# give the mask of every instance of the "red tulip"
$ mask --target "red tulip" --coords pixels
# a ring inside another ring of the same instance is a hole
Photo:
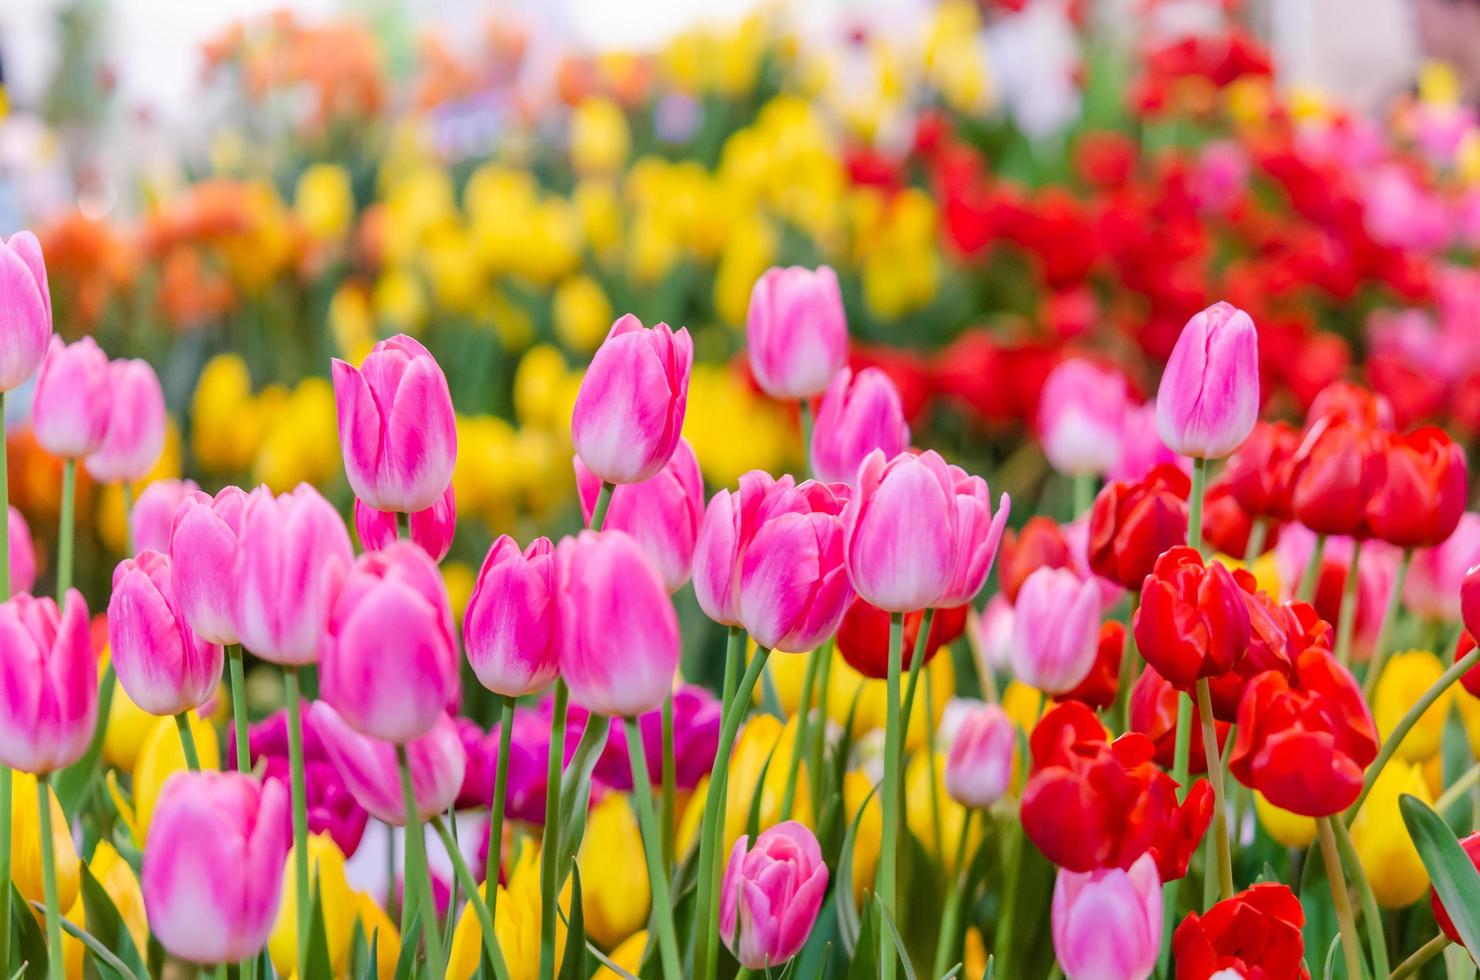
[[[1435,890],[1431,888],[1431,908],[1436,923],[1447,937],[1454,943],[1464,944],[1463,940],[1456,929],[1452,920]],[[1472,833],[1459,842],[1466,855],[1475,866],[1480,870],[1480,833]]]
[[[1304,650],[1317,647],[1329,652],[1332,648],[1332,628],[1310,604],[1293,600],[1279,605],[1267,594],[1257,590],[1252,575],[1242,569],[1233,573],[1244,594],[1245,605],[1250,619],[1250,640],[1248,646],[1229,671],[1210,679],[1210,692],[1214,715],[1220,721],[1234,722],[1248,682],[1266,671],[1275,670],[1291,675],[1295,661]]]
[[[1351,421],[1363,426],[1380,429],[1391,429],[1394,425],[1394,413],[1391,403],[1383,396],[1352,382],[1339,380],[1328,385],[1317,394],[1310,404],[1307,415],[1307,430],[1323,418],[1335,421]]]
[[[890,614],[857,596],[845,613],[836,635],[836,647],[847,663],[864,676],[883,680],[887,675]],[[942,647],[963,635],[969,606],[936,609],[927,640],[924,663],[928,664]],[[904,614],[903,627],[903,654],[902,669],[909,671],[924,615],[923,610]]]
[[[1163,464],[1154,468],[1139,482],[1115,481],[1103,488],[1095,501],[1090,518],[1089,561],[1094,573],[1130,589],[1139,589],[1143,580],[1151,574],[1158,557],[1168,549],[1187,541],[1187,501],[1191,487],[1190,478],[1174,465]]]
[[[1059,696],[1060,701],[1077,701],[1097,709],[1104,709],[1114,703],[1118,689],[1120,670],[1124,653],[1126,633],[1124,625],[1115,620],[1106,620],[1100,626],[1097,655],[1088,675],[1073,689]]]
[[[1440,544],[1453,533],[1465,509],[1468,493],[1465,453],[1439,428],[1425,427],[1401,437],[1393,434],[1384,439],[1383,476],[1377,492],[1367,502],[1367,522],[1376,537],[1402,547],[1431,547]]]
[[[1231,488],[1225,478],[1221,477],[1209,485],[1204,497],[1202,531],[1204,539],[1215,552],[1239,558],[1246,557],[1256,515],[1245,510],[1234,496]],[[1277,523],[1268,526],[1260,554],[1272,549],[1278,541],[1280,528]]]
[[[1460,677],[1460,682],[1466,692],[1480,699],[1480,666],[1474,666],[1467,671]],[[1477,644],[1470,632],[1466,629],[1461,631],[1454,653],[1454,661],[1458,662],[1475,649]]]
[[[1383,440],[1380,430],[1332,416],[1321,419],[1310,429],[1293,462],[1293,507],[1295,518],[1317,534],[1371,537],[1371,528],[1367,521],[1368,504],[1381,488],[1383,473]]]
[[[1264,980],[1308,980],[1309,974],[1303,959],[1303,911],[1300,902],[1287,885],[1276,883],[1260,883],[1214,905],[1205,914],[1190,913],[1175,930],[1172,942],[1177,980],[1208,980],[1215,976],[1236,976]]]
[[[1292,460],[1300,445],[1300,435],[1285,422],[1268,423],[1260,421],[1249,437],[1228,459],[1220,476],[1220,482],[1225,483],[1232,497],[1246,513],[1254,517],[1273,518],[1282,521],[1292,518]]]
[[[1140,733],[1152,740],[1155,746],[1155,762],[1166,768],[1173,767],[1175,752],[1175,731],[1178,719],[1179,692],[1149,664],[1142,672],[1132,689],[1128,700],[1129,730]],[[1207,770],[1201,735],[1201,715],[1195,703],[1192,708],[1191,729],[1195,734],[1189,741],[1189,773],[1198,774]],[[1227,740],[1230,724],[1219,719],[1215,724],[1215,732],[1221,749]]]
[[[1180,690],[1188,690],[1200,678],[1216,676],[1230,669],[1249,643],[1251,629],[1243,592],[1226,567],[1217,562],[1206,564],[1196,549],[1177,545],[1161,556],[1142,586],[1141,601],[1132,620],[1138,648],[1148,663]]]
[[[1015,603],[1019,589],[1029,576],[1040,567],[1059,568],[1073,568],[1074,561],[1068,540],[1060,526],[1050,518],[1041,515],[1029,518],[1020,531],[1008,530],[1004,533],[999,550],[998,579],[1002,592],[1010,603]]]

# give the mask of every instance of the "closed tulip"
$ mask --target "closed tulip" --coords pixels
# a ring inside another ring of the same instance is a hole
[[[1371,527],[1368,521],[1368,505],[1382,490],[1384,435],[1380,430],[1331,416],[1319,420],[1308,432],[1293,461],[1293,512],[1296,519],[1317,534],[1371,537]]]
[[[1203,913],[1191,912],[1174,931],[1172,946],[1177,980],[1224,980],[1230,976],[1301,979],[1309,975],[1304,960],[1303,926],[1306,919],[1300,901],[1286,884],[1267,882],[1256,884],[1233,896],[1217,903]]]
[[[721,888],[720,931],[728,948],[746,969],[761,970],[787,962],[801,950],[814,925],[827,887],[828,873],[817,841],[811,830],[797,821],[785,821],[759,834],[751,848],[748,837],[741,836],[732,849]]]
[[[1029,517],[1020,530],[1006,530],[1001,541],[998,579],[1002,594],[1009,605],[1015,602],[1020,589],[1030,575],[1041,567],[1074,569],[1075,557],[1064,529],[1051,518],[1041,515]]]
[[[1162,932],[1162,906],[1161,883],[1153,858],[1145,853],[1126,870],[1111,868],[1082,873],[1061,869],[1057,875],[1052,902],[1052,932],[1055,954],[1067,980],[1144,980],[1152,974],[1158,958]]]
[[[974,701],[967,710],[953,739],[945,765],[945,784],[951,798],[964,806],[984,809],[990,807],[1005,794],[1010,784],[1017,744],[1015,727],[999,706]]]
[[[693,449],[686,440],[680,439],[670,459],[656,474],[641,482],[617,486],[612,493],[602,528],[624,531],[634,538],[662,577],[670,593],[678,591],[690,578],[693,554],[700,521],[705,509],[702,477]],[[585,521],[590,522],[601,488],[601,481],[577,456],[573,461],[577,488]]]
[[[215,694],[225,659],[221,645],[197,636],[186,621],[176,596],[169,556],[148,550],[134,558],[123,560],[115,569],[107,616],[110,647],[118,681],[133,702],[152,715],[174,715],[200,706]]]
[[[1405,826],[1399,804],[1402,795],[1411,795],[1432,807],[1433,800],[1420,765],[1394,759],[1386,764],[1352,821],[1350,830],[1353,846],[1377,901],[1382,907],[1395,909],[1414,904],[1428,892],[1429,877],[1416,847]]]
[[[408,336],[399,335],[377,343],[359,369],[337,358],[331,364],[346,477],[356,496],[378,510],[412,513],[432,507],[442,496],[452,478],[457,446],[454,412],[445,376],[429,350]]]
[[[436,561],[440,562],[450,550],[456,529],[457,515],[453,484],[449,483],[443,494],[431,507],[408,514],[409,539]],[[376,510],[357,498],[353,510],[354,526],[364,550],[382,550],[397,539],[399,532],[396,513]]]
[[[346,858],[328,834],[313,834],[307,841],[310,893],[316,897],[315,903],[323,924],[325,945],[330,967],[336,977],[348,975],[354,927],[358,917],[357,903],[346,874]],[[281,894],[276,917],[268,941],[268,955],[280,977],[292,976],[297,963],[297,891],[295,854],[290,846],[289,858],[281,878]]]
[[[28,525],[20,510],[13,505],[8,508],[8,534],[10,589],[11,595],[32,591],[35,583],[37,570],[35,549]]]
[[[320,700],[308,705],[308,717],[321,737],[324,750],[357,803],[373,817],[394,826],[405,826],[406,814],[394,743],[359,733],[326,701]],[[419,818],[425,820],[446,811],[456,798],[463,781],[467,763],[466,750],[454,721],[444,712],[439,712],[428,732],[405,744]]]
[[[84,458],[84,466],[94,479],[103,483],[139,480],[146,476],[158,461],[164,446],[167,419],[164,395],[157,374],[146,361],[135,359],[113,360],[108,366],[108,387],[110,391],[106,432],[100,448]]]
[[[277,782],[261,783],[243,774],[202,772],[175,774],[164,787],[144,849],[141,883],[152,934],[169,953],[184,960],[204,964],[235,962],[259,954],[268,939],[278,907],[281,880],[289,846],[288,795]]]
[[[844,366],[827,386],[819,407],[809,449],[812,472],[818,480],[852,484],[863,459],[876,448],[891,458],[909,448],[910,434],[898,388],[888,374],[878,367],[866,367],[856,373]]]
[[[1073,573],[1063,569],[1041,569],[1031,575],[1020,591],[1014,609],[1012,659],[1013,672],[1019,679],[1048,694],[1060,694],[1073,689],[1087,676],[1097,657],[1100,614],[1098,590],[1092,581],[1083,581]]]
[[[52,310],[46,269],[39,242],[31,231],[21,231],[0,242],[0,392],[13,390],[33,376],[44,358],[53,329]]]
[[[1468,499],[1467,472],[1464,450],[1440,429],[1431,426],[1419,429],[1402,437],[1391,435],[1387,438],[1382,460],[1383,475],[1378,492],[1367,503],[1367,523],[1377,538],[1402,547],[1432,547],[1448,539],[1458,524]]]
[[[515,698],[544,689],[555,677],[558,669],[555,642],[554,548],[548,538],[537,538],[521,553],[515,540],[503,534],[492,545],[480,569],[464,615],[463,640],[471,666],[480,683],[493,692]]]
[[[1293,459],[1300,445],[1300,434],[1286,423],[1259,421],[1249,436],[1228,459],[1220,476],[1241,508],[1252,517],[1288,521],[1293,515]]]
[[[633,538],[621,531],[585,532],[562,541],[555,551],[558,671],[569,687],[572,701],[590,711],[613,716],[633,716],[659,708],[671,690],[680,652],[677,616],[664,584]]]
[[[457,646],[445,583],[426,553],[409,542],[396,542],[383,551],[363,553],[353,564],[333,604],[320,654],[320,693],[356,731],[392,742],[407,743],[427,733],[459,695],[459,675]]]
[[[1146,578],[1141,590],[1141,600],[1132,621],[1138,649],[1149,664],[1178,689],[1189,690],[1198,679],[1227,672],[1249,644],[1251,630],[1245,594],[1224,565],[1215,561],[1207,564],[1195,549],[1182,546],[1171,548],[1157,560],[1152,574]]]
[[[110,418],[111,382],[108,357],[90,336],[68,345],[54,335],[37,377],[32,405],[32,425],[38,443],[51,454],[67,458],[84,457],[100,449],[106,436]]]
[[[771,267],[757,280],[751,294],[746,321],[746,335],[751,371],[760,387],[774,398],[786,400],[806,400],[821,393],[846,361],[848,350],[847,324],[837,276],[828,265],[813,270],[795,267]]]
[[[577,859],[582,885],[582,904],[587,932],[602,948],[614,948],[645,925],[650,911],[651,895],[639,826],[631,800],[625,794],[611,793],[590,808]]]
[[[1010,511],[1010,499],[1005,493],[1000,496],[995,514],[992,510],[988,485],[981,477],[969,475],[958,467],[950,466],[949,471],[955,479],[956,533],[956,555],[951,582],[944,594],[937,599],[935,605],[947,608],[960,607],[970,603],[981,589],[994,561]]]
[[[1172,547],[1186,542],[1188,519],[1187,501],[1191,490],[1190,478],[1175,465],[1164,464],[1154,468],[1137,482],[1115,481],[1105,486],[1097,496],[1090,514],[1087,554],[1089,564],[1094,573],[1125,588],[1138,590],[1162,553]]]
[[[61,611],[51,598],[37,599],[23,592],[0,604],[0,693],[0,762],[28,773],[48,773],[66,766],[80,758],[86,750],[94,728],[97,709],[97,661],[90,642],[88,612],[81,594],[74,588],[67,593]]]
[[[173,519],[168,545],[175,597],[186,621],[197,636],[209,643],[232,644],[238,642],[234,615],[239,587],[238,570],[242,516],[249,496],[237,486],[226,486],[214,498],[198,491],[191,492],[180,502]]]
[[[1127,407],[1126,377],[1118,371],[1082,358],[1068,358],[1057,365],[1046,379],[1039,397],[1037,423],[1044,452],[1053,468],[1062,473],[1074,475],[1105,474],[1118,464],[1122,451],[1122,436]]]
[[[11,882],[26,902],[41,902],[44,898],[44,872],[40,831],[39,808],[41,785],[35,776],[23,770],[17,770],[12,775],[11,818],[11,838],[0,845],[10,848]],[[80,861],[70,827],[53,788],[49,784],[43,788],[49,802],[52,844],[60,906],[70,907],[78,896],[80,887]]]
[[[259,657],[288,666],[316,663],[335,595],[353,557],[348,534],[338,513],[314,488],[302,483],[290,493],[275,497],[265,486],[251,492],[242,516],[238,600],[235,614],[237,634],[243,645]]]
[[[655,475],[673,454],[683,427],[694,348],[686,328],[674,332],[665,322],[647,330],[631,313],[618,319],[586,370],[572,410],[571,437],[577,456],[600,480],[615,484],[638,483]]]
[[[1156,399],[1158,427],[1163,442],[1178,455],[1215,460],[1231,454],[1249,436],[1257,418],[1260,399],[1257,331],[1248,314],[1222,301],[1195,315],[1184,328],[1166,365]]]
[[[173,522],[177,509],[187,496],[200,491],[200,487],[192,480],[165,479],[149,483],[135,501],[130,520],[135,552],[147,550],[169,553]]]
[[[907,612],[935,605],[949,591],[955,571],[957,526],[955,481],[945,461],[932,450],[919,455],[902,453],[887,461],[881,451],[875,450],[860,465],[857,482],[843,515],[847,572],[855,590],[870,602],[890,612]]]

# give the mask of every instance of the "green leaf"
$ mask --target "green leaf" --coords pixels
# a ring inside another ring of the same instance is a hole
[[[885,934],[891,939],[905,973],[906,980],[918,980],[907,952],[902,938],[889,913],[883,906],[881,897],[875,895],[875,904],[878,908],[882,924],[881,928],[885,930]]]
[[[1330,944],[1324,961],[1323,974],[1323,980],[1334,980],[1337,958],[1336,954],[1341,942],[1341,937],[1339,934],[1332,939]]]
[[[765,795],[765,784],[767,775],[775,756],[777,746],[773,745],[771,751],[762,767],[753,790],[745,826],[745,833],[753,843],[759,831],[760,811]],[[721,855],[721,860],[727,859],[727,856]],[[723,865],[719,871],[723,875]]]
[[[415,914],[401,938],[402,945],[393,976],[394,980],[412,980],[416,975],[416,961],[422,926],[420,909]]]
[[[859,927],[855,948],[850,953],[851,960],[847,980],[876,980],[879,974],[878,963],[878,913],[876,904],[868,901],[865,905]]]
[[[571,866],[571,910],[567,923],[567,938],[558,980],[585,980],[591,973],[586,960],[586,931],[584,925],[581,877],[577,866]]]
[[[1404,794],[1400,799],[1400,809],[1405,823],[1428,873],[1432,884],[1466,947],[1470,950],[1480,949],[1480,876],[1451,829],[1427,804],[1412,795]]]
[[[29,904],[11,882],[12,896],[12,967],[25,963],[28,975],[43,976],[47,974],[48,960],[46,942],[35,916],[31,914]]]
[[[146,980],[135,974],[104,944],[96,937],[67,918],[62,917],[60,924],[63,931],[82,942],[93,955],[100,974],[104,979],[114,976],[127,980]],[[37,901],[34,905],[38,912],[44,913],[44,904]]]
[[[981,980],[994,980],[995,968],[995,954],[988,954],[987,963]]]
[[[305,970],[306,975],[305,980],[335,980],[331,960],[323,914],[321,889],[314,887],[310,911],[310,923]]]
[[[875,784],[850,822],[844,839],[837,866],[837,884],[834,890],[837,897],[837,912],[839,931],[845,952],[851,957],[855,954],[861,931],[861,923],[854,904],[853,867],[853,858],[858,829],[868,806],[880,785]]]
[[[137,948],[113,901],[85,863],[79,863],[81,896],[84,904],[85,919],[88,931],[125,965],[130,975],[147,978],[148,970],[141,953]]]
[[[99,762],[102,755],[108,712],[116,682],[116,676],[111,662],[101,678],[99,690],[99,710],[94,733],[83,756],[70,766],[60,772],[52,781],[53,788],[64,813],[69,819],[75,816],[88,795],[93,789],[99,774]]]
[[[588,941],[586,945],[587,951],[592,955],[605,967],[626,980],[640,980],[614,961],[597,947]]]
[[[593,770],[609,738],[610,722],[587,725],[562,779],[559,815],[560,848],[557,854],[557,866],[562,884],[567,870],[572,867],[582,839],[588,814]]]

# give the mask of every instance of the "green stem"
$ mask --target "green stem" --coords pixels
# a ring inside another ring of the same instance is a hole
[[[1364,928],[1366,932],[1374,977],[1382,977],[1388,973],[1389,963],[1386,938],[1380,911],[1369,880],[1358,856],[1346,825],[1340,820],[1330,820],[1340,857],[1351,876],[1361,906]]]
[[[911,714],[919,678],[923,666],[928,645],[928,637],[931,630],[936,612],[934,608],[927,608],[924,613],[912,652],[912,657],[901,709],[901,731],[904,738],[908,735]]]
[[[1332,826],[1333,818],[1328,816],[1317,818],[1318,838],[1331,890],[1333,903],[1341,936],[1348,978],[1359,980],[1363,977],[1363,958],[1361,953],[1353,914]]]
[[[603,528],[606,516],[615,487],[613,483],[603,482],[599,491],[590,522],[589,528],[594,531],[599,531]]]
[[[230,644],[227,649],[231,681],[232,710],[236,744],[236,761],[238,772],[249,773],[251,769],[249,738],[249,721],[247,708],[244,675],[243,653],[240,644]]]
[[[1346,577],[1343,586],[1341,604],[1338,617],[1335,654],[1337,661],[1343,666],[1349,666],[1351,658],[1351,648],[1355,622],[1357,601],[1356,595],[1359,576],[1359,562],[1362,549],[1362,540],[1354,540]]]
[[[396,536],[398,540],[410,540],[411,536],[410,525],[409,520],[410,516],[407,512],[401,511],[395,512],[396,530]]]
[[[65,980],[65,975],[61,941],[61,924],[62,911],[59,900],[52,829],[50,774],[42,773],[37,776],[39,823],[39,834],[41,841],[46,928],[48,951],[48,974],[51,980]],[[4,884],[9,888],[9,881]]]
[[[1317,534],[1315,542],[1300,579],[1295,597],[1301,601],[1309,603],[1313,600],[1324,556],[1326,541],[1326,534]]]
[[[1218,745],[1208,679],[1200,678],[1196,683],[1196,695],[1202,730],[1202,741],[1208,775],[1213,789],[1214,839],[1218,873],[1219,899],[1228,899],[1234,895],[1229,834],[1226,807],[1226,792],[1220,750]]]
[[[811,451],[813,436],[813,425],[814,421],[810,403],[807,399],[802,399],[799,403],[799,414],[802,437],[803,472],[808,477],[812,477]]]
[[[802,757],[806,750],[810,707],[819,664],[821,647],[819,646],[809,653],[796,713],[797,725],[790,758],[780,814],[783,821],[791,819]]]
[[[717,854],[722,841],[727,791],[727,773],[730,754],[743,711],[741,697],[748,699],[764,665],[766,653],[762,648],[745,672],[746,682],[743,695],[740,689],[740,669],[745,647],[744,632],[738,627],[729,627],[727,640],[721,706],[721,733],[707,789],[699,836],[699,856],[697,884],[701,896],[696,903],[694,936],[695,946],[694,969],[702,980],[712,980],[717,969],[718,949],[717,932],[720,881],[715,873]]]
[[[427,916],[421,930],[429,965],[433,976],[442,976],[441,941],[426,849],[424,833],[419,815],[406,745],[397,744],[396,753],[406,817],[404,830],[405,858],[403,873],[404,885],[407,897],[406,906],[418,908]]]
[[[634,786],[633,795],[636,804],[647,862],[651,893],[653,916],[656,921],[663,972],[667,980],[682,980],[683,976],[669,894],[668,873],[663,863],[661,834],[655,824],[651,787],[638,718],[630,717],[624,719],[629,757]]]
[[[1093,473],[1074,474],[1072,479],[1073,497],[1073,516],[1076,518],[1090,511],[1093,505],[1096,493],[1096,479]]]
[[[507,980],[508,972],[497,937],[492,908],[480,894],[476,883],[456,841],[446,822],[439,815],[431,818],[430,822],[442,841],[455,875],[463,890],[467,893],[469,902],[479,923],[484,948],[498,980]],[[490,897],[496,893],[497,885],[485,882]]]
[[[1446,810],[1464,797],[1480,780],[1480,762],[1471,767],[1451,784],[1442,794],[1435,803],[1434,810],[1447,819]]]
[[[1203,505],[1208,463],[1206,459],[1194,458],[1191,479],[1191,488],[1188,503],[1188,545],[1201,553],[1203,549],[1202,530]]]
[[[186,763],[189,770],[195,772],[201,771],[200,761],[189,718],[189,711],[177,713],[173,716]]]
[[[134,507],[134,500],[133,485],[125,479],[120,485],[124,507],[125,525],[125,538],[126,556],[135,556],[135,540],[132,522],[132,515]]]
[[[490,813],[490,826],[485,881],[487,885],[487,903],[490,916],[495,912],[502,863],[504,815],[508,781],[508,768],[511,754],[513,721],[516,698],[504,694],[500,699],[500,736],[493,796]]]
[[[1244,565],[1250,565],[1264,552],[1264,545],[1267,538],[1268,525],[1264,518],[1255,518],[1252,522],[1244,556]]]
[[[1015,923],[1018,906],[1017,895],[1020,878],[1024,838],[1020,814],[1014,814],[1018,818],[1007,821],[1006,840],[1004,844],[1002,900],[994,941],[998,967],[1004,977],[1017,976],[1015,962]]]
[[[1186,692],[1179,692],[1177,699],[1177,717],[1174,746],[1174,759],[1172,776],[1177,785],[1177,797],[1179,801],[1184,800],[1189,788],[1188,772],[1189,768],[1192,700]],[[1160,959],[1162,975],[1167,975],[1171,945],[1172,934],[1177,921],[1177,911],[1181,878],[1164,883],[1163,888],[1163,926]]]
[[[1364,698],[1370,704],[1373,699],[1375,689],[1385,662],[1390,631],[1396,618],[1414,551],[1406,547],[1403,551],[1379,626],[1375,643],[1363,685]]]
[[[943,864],[945,846],[941,808],[939,771],[935,742],[936,720],[934,714],[934,704],[932,674],[925,672],[925,686],[926,736],[925,741],[926,759],[930,775],[930,796],[932,827],[936,844],[936,859]]]
[[[676,754],[674,740],[674,711],[673,696],[671,691],[663,703],[661,723],[662,753],[660,826],[662,843],[662,855],[664,867],[670,867],[674,865],[676,798]]]
[[[890,613],[889,643],[886,697],[885,749],[882,805],[883,813],[881,845],[877,876],[877,892],[884,910],[892,920],[898,923],[897,872],[901,793],[901,755],[902,733],[900,728],[901,712],[901,671],[903,636],[903,613]],[[897,967],[897,956],[887,929],[881,927],[879,961],[883,980],[893,980]]]
[[[1441,932],[1423,945],[1400,964],[1390,975],[1390,980],[1401,980],[1406,977],[1416,976],[1424,965],[1430,960],[1441,953],[1450,943],[1448,937]]]
[[[964,862],[971,823],[975,813],[975,809],[967,808],[963,818],[960,835],[957,843],[955,867],[957,871],[957,880],[954,887],[949,889],[942,915],[937,941],[935,958],[930,977],[941,977],[945,975],[957,951],[956,932],[962,904],[967,888],[967,874]]]
[[[558,857],[560,846],[559,811],[568,695],[568,688],[562,679],[557,678],[554,684],[551,737],[547,760],[547,775],[545,821],[542,834],[540,879],[541,883],[541,904],[539,974],[540,980],[552,980],[555,971],[556,905],[556,884]]]
[[[295,865],[297,945],[297,972],[299,977],[307,977],[307,952],[309,941],[311,908],[307,836],[306,785],[303,743],[299,667],[290,665],[284,668],[284,675],[288,721],[294,861]],[[403,909],[403,935],[406,923]]]
[[[58,547],[58,566],[56,598],[59,605],[63,602],[66,594],[72,583],[76,465],[76,458],[67,458],[64,462],[62,495],[60,515]]]

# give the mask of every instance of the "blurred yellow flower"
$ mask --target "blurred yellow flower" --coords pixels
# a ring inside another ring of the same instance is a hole
[[[773,715],[761,713],[749,718],[741,728],[730,759],[722,853],[727,855],[745,829],[753,803],[759,792],[757,831],[764,830],[779,822],[796,733],[795,717],[785,724]],[[811,825],[813,811],[807,773],[807,763],[805,759],[800,762],[791,818]],[[696,843],[703,805],[685,807],[676,835],[677,853],[685,853]],[[706,778],[693,791],[694,800],[703,800],[708,787]]]
[[[447,223],[428,231],[419,259],[433,298],[441,310],[464,315],[471,314],[482,296],[484,281],[484,271],[479,264],[469,238],[459,224]]]
[[[1385,908],[1399,908],[1416,902],[1427,894],[1429,887],[1428,875],[1401,816],[1398,799],[1404,794],[1410,794],[1429,804],[1433,802],[1420,765],[1393,759],[1384,767],[1351,824],[1352,842],[1378,903]]]
[[[553,302],[554,329],[557,337],[567,348],[583,354],[592,352],[601,344],[612,325],[614,313],[610,302],[598,283],[588,275],[577,275],[565,280],[557,287]]]
[[[329,163],[318,163],[307,166],[300,175],[295,188],[294,209],[299,222],[307,236],[313,241],[325,241],[343,238],[354,219],[355,203],[349,174],[343,167]]]
[[[539,850],[532,842],[525,840],[508,876],[508,887],[499,886],[494,918],[496,937],[511,980],[533,980],[538,976],[541,916]],[[470,905],[464,905],[455,926],[445,977],[449,980],[469,980],[479,970],[483,939],[477,916]],[[563,921],[556,921],[556,971],[563,957],[566,930]],[[568,914],[570,890],[568,884],[560,899],[560,907]],[[486,895],[487,886],[485,882],[479,889],[480,895]]]
[[[214,356],[205,364],[198,379],[191,403],[191,449],[194,460],[209,474],[226,474],[245,472],[256,452],[262,435],[263,420],[253,406],[251,378],[245,360],[236,354],[227,353]]]
[[[1428,690],[1443,673],[1444,665],[1434,653],[1422,649],[1393,654],[1388,660],[1378,681],[1373,698],[1373,713],[1380,737],[1385,739],[1424,692]],[[1423,761],[1439,751],[1444,725],[1453,696],[1452,688],[1444,691],[1431,707],[1426,709],[1398,747],[1394,756],[1407,761]]]
[[[526,351],[516,366],[513,383],[513,401],[516,418],[520,424],[545,428],[569,429],[569,417],[559,417],[562,407],[562,390],[569,371],[565,358],[559,349],[549,344],[539,344]]]
[[[570,152],[571,164],[579,174],[586,176],[613,173],[625,163],[630,151],[631,140],[628,124],[621,107],[613,100],[604,96],[591,96],[581,101],[572,114],[570,129]]]
[[[273,412],[252,468],[252,477],[278,493],[286,492],[301,483],[323,486],[340,471],[341,459],[338,437],[337,409],[332,385],[326,378],[311,376],[300,380],[280,408]]]
[[[345,975],[349,962],[354,925],[358,916],[357,903],[346,876],[344,855],[326,832],[308,837],[310,894],[318,894],[331,967],[336,976]],[[297,912],[296,859],[291,848],[283,873],[280,904],[268,942],[269,955],[278,974],[287,977],[294,971],[297,960]]]
[[[866,893],[872,892],[882,838],[882,807],[876,791],[871,797],[872,784],[864,773],[855,770],[845,773],[843,784],[843,816],[850,826],[854,820],[858,820],[853,852],[852,881],[855,902],[861,903]],[[858,816],[862,808],[862,817]]]
[[[648,941],[648,932],[644,929],[633,934],[608,956],[611,961],[631,976],[637,976]],[[623,975],[602,964],[593,976],[593,980],[617,980]]]
[[[372,348],[376,340],[373,315],[369,296],[364,288],[356,283],[345,283],[336,290],[330,302],[327,315],[329,327],[340,357],[353,365],[359,365]]]
[[[397,927],[378,903],[366,893],[356,893],[355,904],[360,927],[366,938],[367,947],[374,949],[376,954],[376,980],[392,980],[401,950],[401,941]]]
[[[968,809],[951,799],[945,787],[944,768],[945,761],[940,752],[934,754],[934,791],[938,794],[939,820],[937,825],[935,803],[932,799],[931,755],[923,751],[912,753],[907,764],[904,779],[906,824],[921,846],[947,873],[953,875],[959,870],[956,866],[957,851]],[[970,830],[965,853],[969,861],[984,836],[983,821],[975,821]]]
[[[711,485],[726,487],[736,484],[740,476],[755,468],[777,473],[800,454],[800,436],[781,406],[756,393],[743,378],[727,366],[695,363],[691,374],[689,403],[682,432],[693,447],[704,476]]]
[[[441,565],[443,580],[448,592],[449,602],[455,621],[461,622],[473,589],[476,583],[477,570],[463,562],[448,560]]]
[[[11,880],[22,897],[29,902],[44,901],[43,869],[39,825],[39,803],[38,782],[34,775],[15,769],[12,775],[11,819],[12,827],[10,845]],[[59,907],[70,909],[77,900],[80,884],[80,864],[67,821],[54,792],[48,786],[52,844],[57,878]]]
[[[760,215],[751,213],[735,223],[723,244],[715,274],[714,299],[717,314],[724,323],[739,327],[744,324],[754,284],[775,261],[779,247],[777,234],[769,221]]]
[[[186,770],[187,766],[175,720],[169,716],[158,719],[145,737],[137,755],[133,772],[131,801],[125,798],[118,784],[116,771],[110,770],[107,775],[107,785],[115,805],[136,846],[143,848],[154,810],[165,781],[176,772]],[[193,711],[189,715],[190,729],[193,735],[201,768],[206,771],[221,768],[218,740],[213,725]]]
[[[627,794],[614,793],[605,797],[591,809],[577,859],[582,883],[583,910],[587,931],[596,943],[606,949],[614,948],[645,925],[651,902],[645,854],[636,817]]]
[[[1253,791],[1255,811],[1259,821],[1271,838],[1286,848],[1301,848],[1309,846],[1316,837],[1316,822],[1313,818],[1287,811],[1272,804],[1259,791]]]
[[[108,765],[127,773],[132,773],[143,743],[158,724],[159,718],[146,712],[131,700],[120,684],[115,683],[112,696],[103,746],[103,758]]]
[[[372,303],[377,320],[385,325],[388,333],[402,332],[418,336],[428,318],[427,300],[421,283],[415,274],[404,267],[395,266],[386,269],[377,279],[372,291]]]

